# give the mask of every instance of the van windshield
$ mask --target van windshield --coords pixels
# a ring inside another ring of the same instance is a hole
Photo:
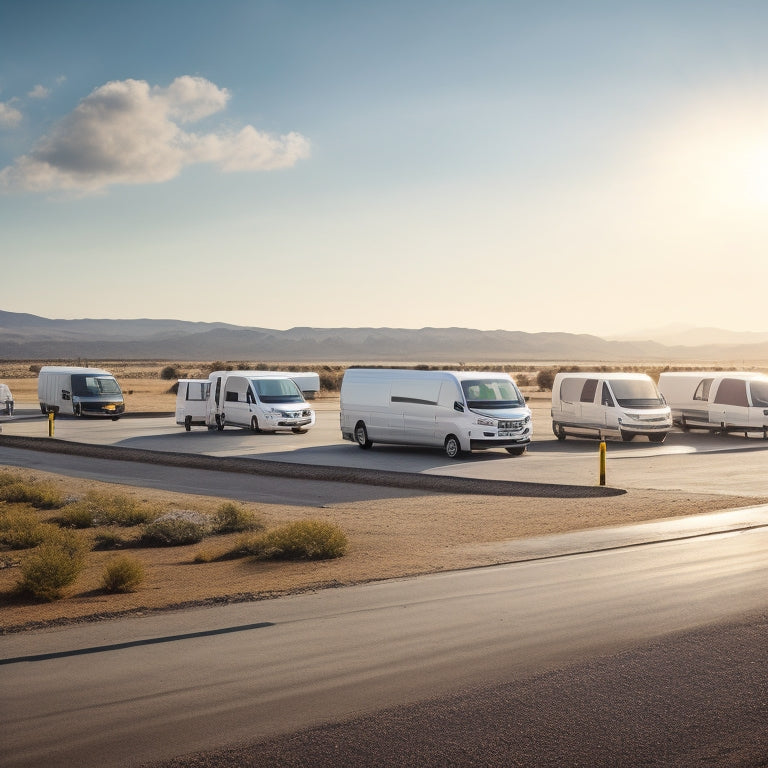
[[[750,381],[750,387],[753,406],[765,408],[768,408],[768,381]]]
[[[102,376],[83,374],[74,374],[71,378],[73,395],[80,397],[91,397],[105,395],[122,395],[121,390],[116,380],[110,376]]]
[[[291,403],[304,402],[303,395],[293,380],[285,378],[267,378],[263,379],[252,379],[251,382],[260,400],[265,403]]]
[[[506,408],[523,406],[525,403],[522,395],[513,382],[509,379],[494,379],[462,380],[461,385],[469,408]]]
[[[619,379],[611,380],[610,384],[619,406],[630,408],[654,408],[663,406],[664,402],[653,382],[648,380],[630,380]]]

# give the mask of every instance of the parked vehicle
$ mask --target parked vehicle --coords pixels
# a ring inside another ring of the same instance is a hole
[[[719,371],[715,372],[665,372],[660,375],[659,388],[672,409],[672,419],[684,429],[701,428],[716,432],[759,432],[768,440],[768,376],[753,372]]]
[[[280,372],[244,371],[216,371],[209,376],[210,389],[206,407],[205,424],[223,430],[227,425],[249,428],[255,432],[272,432],[282,429],[289,429],[296,433],[304,433],[315,424],[315,413],[305,399],[300,388],[292,377]]]
[[[59,414],[68,414],[78,416],[105,416],[117,420],[126,411],[123,394],[117,381],[109,371],[96,368],[53,366],[43,366],[40,370],[38,378],[38,395],[41,412],[46,413],[50,411]]]
[[[556,374],[553,384],[551,413],[553,432],[559,440],[564,440],[567,435],[592,438],[619,437],[626,442],[639,435],[647,436],[650,441],[662,443],[672,428],[671,410],[665,403],[652,379],[647,375],[634,373],[564,372]]]
[[[364,450],[376,443],[400,444],[442,447],[450,458],[456,458],[463,451],[503,447],[512,455],[523,455],[532,437],[531,413],[521,393],[510,376],[505,373],[352,368],[346,371],[342,381],[340,397],[340,421],[342,437],[357,443]]]
[[[0,382],[0,412],[3,412],[7,415],[12,416],[14,409],[14,400],[10,389],[8,385]]]
[[[177,391],[175,419],[177,424],[183,424],[186,430],[190,432],[192,425],[206,426],[206,419],[211,382],[207,379],[179,379]]]

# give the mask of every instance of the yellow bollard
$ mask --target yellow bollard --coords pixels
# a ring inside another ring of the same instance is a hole
[[[606,483],[606,443],[604,440],[600,442],[599,451],[599,484],[603,487]]]
[[[55,413],[52,411],[48,411],[48,436],[53,438],[54,434],[54,427]]]

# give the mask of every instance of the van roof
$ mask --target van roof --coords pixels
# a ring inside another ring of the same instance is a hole
[[[578,378],[597,378],[605,380],[621,380],[632,379],[637,380],[650,378],[647,374],[643,373],[629,372],[611,372],[589,371],[575,371],[573,372],[559,372],[555,377],[559,379],[571,377]]]

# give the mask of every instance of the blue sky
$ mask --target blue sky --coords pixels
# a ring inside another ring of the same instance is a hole
[[[79,1],[0,0],[0,249],[3,265],[1,309],[50,317],[177,318],[264,327],[459,326],[472,328],[612,334],[676,323],[766,331],[760,288],[768,282],[768,4],[757,2],[409,2]]]

